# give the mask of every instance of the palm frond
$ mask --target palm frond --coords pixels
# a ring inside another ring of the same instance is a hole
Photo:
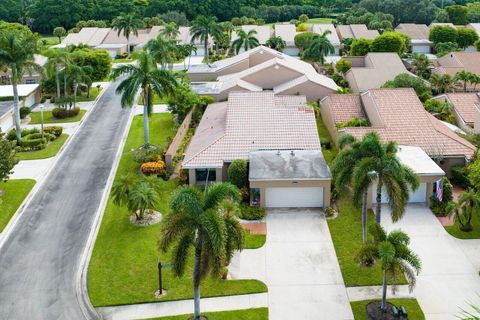
[[[238,201],[240,197],[238,189],[233,185],[229,183],[216,183],[209,185],[207,189],[206,188],[204,207],[205,210],[216,208],[222,201],[228,197],[232,198],[234,201]]]
[[[195,232],[197,226],[195,220],[188,214],[184,212],[173,212],[163,219],[162,224],[158,245],[160,251],[165,252],[169,249],[169,247],[183,235],[188,234]]]
[[[171,210],[175,212],[184,211],[196,216],[200,215],[203,211],[203,197],[201,192],[194,186],[189,185],[187,186],[183,186],[175,190],[173,194],[170,203]]]

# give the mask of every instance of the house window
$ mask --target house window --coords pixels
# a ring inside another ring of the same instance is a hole
[[[37,83],[35,79],[26,79],[25,82],[25,84],[36,84]]]
[[[208,182],[215,182],[216,180],[216,169],[196,169],[196,179],[197,183],[201,184],[205,184],[207,181],[208,178]]]
[[[260,204],[260,189],[258,188],[251,188],[250,191],[250,204],[253,206],[259,206]]]

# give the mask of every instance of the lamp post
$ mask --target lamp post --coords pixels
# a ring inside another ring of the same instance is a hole
[[[39,105],[40,110],[41,124],[41,135],[43,139],[44,137],[44,120],[43,115],[44,105],[42,104]]]

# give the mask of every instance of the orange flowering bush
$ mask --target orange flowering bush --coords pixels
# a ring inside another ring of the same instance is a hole
[[[163,175],[165,172],[165,164],[163,161],[159,160],[158,161],[152,162],[147,162],[142,164],[140,169],[143,174],[148,175],[154,174],[157,175]]]

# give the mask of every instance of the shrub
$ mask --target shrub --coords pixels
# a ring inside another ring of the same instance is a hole
[[[336,64],[335,67],[339,73],[345,74],[349,69],[350,71],[352,64],[353,63],[349,60],[341,58]]]
[[[441,216],[445,216],[449,214],[447,208],[450,204],[453,199],[453,189],[452,185],[447,177],[443,177],[442,179],[443,185],[443,192],[442,201],[440,202],[435,195],[431,196],[430,199],[432,212],[436,215]]]
[[[339,123],[335,126],[338,128],[355,127],[364,127],[369,126],[369,124],[368,120],[364,118],[359,118],[355,117],[343,123]]]
[[[325,139],[324,138],[320,139],[321,146],[325,149],[328,150],[332,149],[331,148],[331,141],[329,139]]]
[[[70,109],[66,109],[57,107],[52,110],[52,116],[57,119],[63,119],[77,116],[80,112],[80,108],[78,107],[77,107]]]
[[[350,55],[353,56],[364,56],[371,51],[372,40],[363,38],[357,38],[359,39],[354,39],[351,45],[350,50]]]
[[[421,78],[413,76],[407,73],[403,73],[398,75],[392,80],[387,81],[383,86],[385,88],[413,88],[421,101],[424,102],[431,98],[432,93],[430,88]]]
[[[245,205],[241,205],[240,210],[240,218],[246,220],[261,220],[265,218],[266,212],[265,208],[251,206]]]
[[[30,134],[39,133],[40,133],[40,130],[36,128],[33,128],[29,129],[22,129],[21,133],[21,137],[24,137]],[[16,140],[16,131],[17,130],[13,129],[7,134],[6,138],[11,141]]]
[[[302,23],[306,23],[309,19],[308,15],[304,14],[303,14],[299,16],[298,20]]]
[[[247,175],[248,168],[247,167],[247,161],[242,159],[238,159],[233,161],[230,165],[228,169],[228,181],[239,188],[245,188],[247,185],[248,176]]]
[[[371,52],[395,52],[401,55],[406,51],[407,47],[407,42],[410,42],[403,35],[397,32],[385,32],[379,36],[374,39],[371,45]]]
[[[458,32],[456,28],[448,26],[436,26],[431,29],[429,36],[429,40],[433,42],[434,42],[435,45],[439,43],[452,42],[456,43],[458,35]]]
[[[151,162],[155,162],[159,160],[161,158],[162,150],[158,147],[154,145],[150,145],[146,148],[142,146],[136,149],[132,152],[132,156],[135,162],[142,164],[144,163]]]
[[[304,23],[300,23],[296,28],[296,31],[299,32],[304,32],[308,30],[308,26]]]
[[[148,175],[154,174],[158,176],[160,176],[164,175],[165,171],[165,164],[163,161],[159,160],[160,161],[151,162],[147,162],[142,164],[140,169],[143,174]]]
[[[335,209],[334,209],[331,207],[327,207],[324,212],[326,217],[333,217],[336,213]]]
[[[44,132],[50,134],[51,134],[57,137],[57,138],[60,137],[63,132],[63,127],[59,126],[46,126],[48,127],[44,127]]]
[[[31,113],[31,111],[29,107],[21,107],[19,111],[20,111],[20,118],[23,119],[29,114]]]
[[[40,150],[45,148],[47,144],[47,138],[43,138],[37,134],[31,134],[21,138],[20,145],[21,148],[20,151],[31,151]]]
[[[467,170],[464,166],[456,165],[451,167],[451,181],[452,183],[460,186],[465,189],[469,187],[470,183],[467,174]]]
[[[468,28],[458,28],[457,31],[458,34],[457,43],[460,48],[466,48],[470,46],[473,46],[474,44],[479,38],[475,30]]]
[[[303,32],[296,35],[295,34],[294,40],[295,46],[300,49],[303,50],[307,49],[311,44],[314,37],[318,35],[317,34],[312,32]]]

